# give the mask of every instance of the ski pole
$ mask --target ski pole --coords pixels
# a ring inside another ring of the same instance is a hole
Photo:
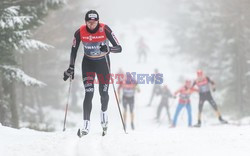
[[[116,101],[118,108],[119,112],[123,127],[124,132],[127,134],[125,126],[124,119],[123,119],[121,111],[119,102],[115,87],[113,82],[112,81],[113,90],[115,95]],[[110,69],[107,58],[106,54],[105,57],[106,63],[110,74],[110,71],[111,73]]]
[[[69,101],[71,89],[72,78],[70,75],[70,81],[68,93],[67,104],[66,102],[65,115],[64,120],[63,131],[67,130],[66,129],[66,122],[68,107]]]

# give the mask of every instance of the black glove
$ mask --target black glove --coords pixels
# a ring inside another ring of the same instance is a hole
[[[103,52],[110,52],[110,47],[105,44],[104,45],[100,45],[100,51]]]
[[[216,88],[213,88],[212,91],[215,92],[216,90]]]
[[[66,81],[70,76],[73,80],[74,78],[74,66],[71,65],[64,73],[64,77],[63,80]]]

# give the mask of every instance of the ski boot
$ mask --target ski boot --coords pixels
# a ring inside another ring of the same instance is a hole
[[[201,127],[201,122],[202,121],[198,120],[198,123],[193,126],[194,127]]]
[[[173,124],[172,124],[168,127],[170,128],[174,128],[177,127]]]
[[[160,121],[159,117],[155,117],[154,120],[156,123],[160,123]]]
[[[89,133],[90,121],[88,120],[84,120],[84,125],[82,130],[80,129],[79,128],[77,133],[78,137],[82,138],[80,137],[87,135]]]
[[[87,135],[89,131],[85,129],[80,130],[79,128],[77,133],[78,137],[82,138],[80,137]]]
[[[108,126],[107,127],[108,123],[108,122],[104,123],[101,123],[103,129],[102,136],[105,136],[106,135]]]
[[[134,130],[135,129],[134,124],[135,123],[131,122],[131,129]]]
[[[219,121],[223,124],[228,124],[228,121],[224,120],[220,115],[219,117]]]
[[[105,136],[107,132],[108,124],[108,119],[107,112],[101,112],[101,125],[103,129],[102,136]]]

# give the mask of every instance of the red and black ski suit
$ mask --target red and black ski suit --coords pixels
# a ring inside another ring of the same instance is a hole
[[[203,108],[204,102],[207,101],[208,101],[215,111],[217,111],[218,110],[217,105],[213,98],[211,94],[210,88],[210,84],[214,85],[214,83],[209,77],[205,77],[200,80],[199,79],[195,80],[195,82],[193,84],[194,87],[196,84],[199,90],[199,113],[201,113]]]
[[[109,76],[110,72],[108,66],[110,66],[109,51],[115,53],[121,53],[122,49],[117,40],[111,29],[106,25],[102,23],[98,23],[98,26],[94,30],[90,30],[86,25],[81,26],[75,33],[71,53],[70,62],[70,66],[74,66],[77,53],[80,42],[83,44],[83,49],[84,55],[82,63],[82,77],[85,89],[85,96],[83,104],[83,120],[90,120],[90,116],[92,108],[92,100],[94,92],[94,84],[95,76],[96,74],[99,82],[99,91],[101,98],[101,109],[103,112],[107,110],[109,98],[108,92],[109,82]],[[101,45],[105,44],[108,46],[109,52],[107,52],[102,52],[100,49]],[[109,48],[109,41],[114,46]]]

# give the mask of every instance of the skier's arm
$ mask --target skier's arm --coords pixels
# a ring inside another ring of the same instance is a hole
[[[209,83],[212,83],[210,84],[215,85],[214,81],[213,81],[208,77],[206,77]]]
[[[64,72],[63,76],[64,74],[63,80],[66,81],[70,76],[73,80],[74,78],[74,69],[75,61],[77,53],[78,47],[79,47],[80,39],[80,29],[79,29],[75,32],[74,37],[73,44],[72,46],[70,58],[70,63],[68,69]]]
[[[105,28],[105,33],[108,39],[111,43],[113,46],[114,47],[108,47],[110,48],[110,52],[116,53],[120,53],[122,51],[122,47],[120,46],[118,41],[111,29],[106,25],[105,24],[104,30]]]
[[[194,81],[192,85],[193,88],[196,84],[196,81]]]
[[[174,94],[174,98],[176,98],[177,94],[181,92],[179,91],[182,89],[177,90]]]
[[[216,89],[215,90],[215,85],[214,81],[213,81],[208,77],[206,77],[208,81],[211,85],[212,86],[212,90],[215,91]]]
[[[75,32],[74,36],[73,43],[71,50],[70,61],[70,66],[73,67],[74,67],[75,63],[76,55],[77,57],[77,52],[79,47],[80,41],[80,29],[79,29]]]
[[[190,90],[191,93],[195,92],[199,92],[200,91],[196,88],[194,87],[193,86]]]

